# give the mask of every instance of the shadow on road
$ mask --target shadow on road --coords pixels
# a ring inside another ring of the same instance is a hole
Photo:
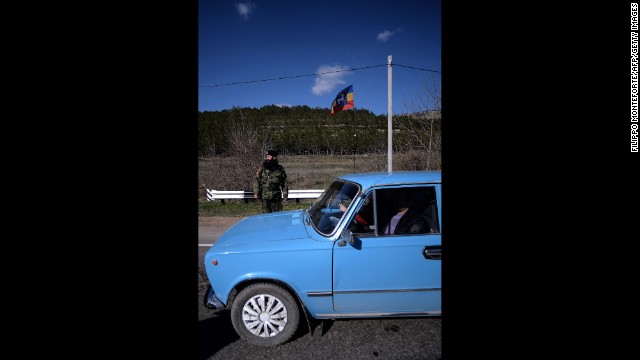
[[[198,326],[198,360],[204,360],[209,359],[224,348],[239,340],[242,341],[236,333],[233,327],[230,317],[230,311],[223,310],[208,318],[199,321]],[[312,333],[310,333],[307,322],[302,318],[295,335],[287,342],[290,347],[301,341],[313,341],[314,339],[321,338],[329,331],[333,324],[333,320],[319,320],[311,318],[311,323]],[[306,336],[307,340],[303,340]],[[247,348],[254,348],[250,346]]]
[[[208,359],[221,349],[239,339],[233,328],[230,317],[230,311],[221,311],[213,317],[199,321],[198,326],[198,359],[203,360]]]

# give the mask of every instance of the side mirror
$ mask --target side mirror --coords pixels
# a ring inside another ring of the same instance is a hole
[[[338,244],[338,246],[345,246],[347,242],[348,243],[353,246],[354,244],[354,239],[351,230],[347,228],[344,228],[341,233],[341,238],[342,238]]]

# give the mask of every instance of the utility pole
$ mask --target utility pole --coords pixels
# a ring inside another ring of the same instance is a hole
[[[392,125],[392,55],[389,55],[388,58],[388,172],[391,173],[392,171],[392,132],[393,134]]]

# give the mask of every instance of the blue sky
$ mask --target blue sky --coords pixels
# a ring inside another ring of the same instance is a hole
[[[425,85],[436,83],[439,90],[441,74],[441,1],[410,1],[406,0],[386,1],[302,1],[258,0],[245,1],[221,0],[199,0],[198,73],[198,111],[215,111],[240,107],[260,107],[271,104],[289,106],[304,105],[329,109],[337,93],[352,84],[356,109],[367,109],[378,115],[387,114],[388,81],[387,56],[393,56],[392,76],[392,114],[398,114],[410,110],[425,100]],[[275,78],[286,78],[281,80],[261,81]],[[412,68],[438,71],[437,72],[418,70]],[[365,68],[353,71],[343,70]]]

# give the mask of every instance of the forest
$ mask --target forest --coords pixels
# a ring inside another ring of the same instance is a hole
[[[303,106],[283,107],[271,105],[260,108],[234,108],[227,110],[198,112],[198,157],[231,156],[243,153],[243,149],[252,149],[261,154],[263,149],[275,148],[283,155],[323,155],[378,154],[387,152],[388,138],[388,120],[386,115],[376,115],[365,109],[345,110],[330,117],[328,109]],[[426,111],[417,113],[393,115],[393,152],[425,151],[439,156],[441,119],[440,111]]]

